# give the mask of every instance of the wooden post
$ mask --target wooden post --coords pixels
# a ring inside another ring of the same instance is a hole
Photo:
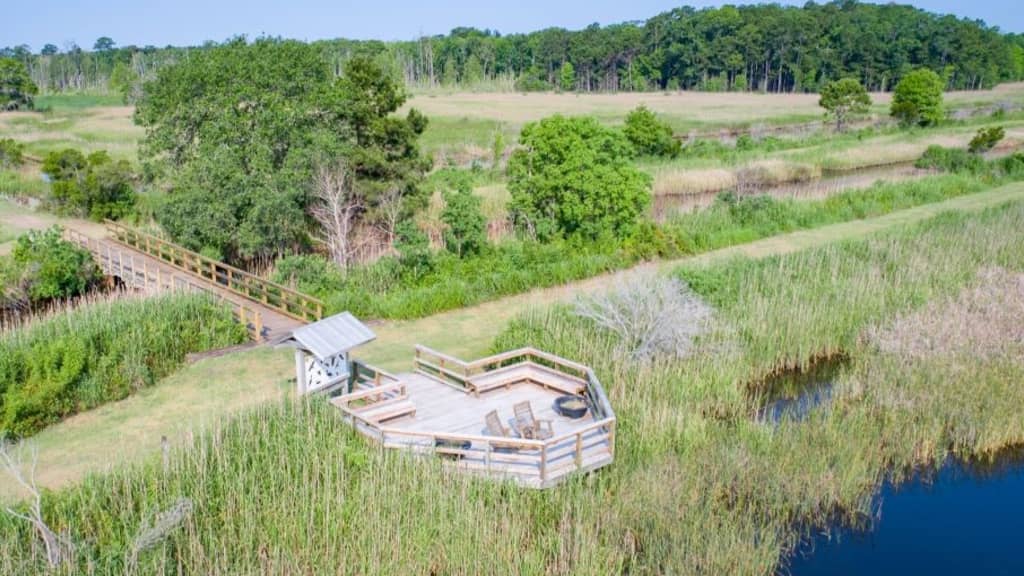
[[[258,311],[254,310],[254,322],[255,336],[254,340],[258,342],[262,339],[262,333],[263,327],[261,313]]]
[[[541,447],[540,462],[540,478],[542,486],[546,480],[546,472],[547,450],[547,443]]]
[[[303,351],[297,348],[295,350],[295,364],[296,370],[297,392],[299,396],[306,394],[307,388],[304,355]]]
[[[577,469],[582,468],[582,433],[577,433],[576,438],[575,457]]]
[[[611,455],[614,456],[615,440],[615,421],[613,420],[609,425],[609,450]]]
[[[491,453],[492,447],[491,442],[487,442],[485,452],[485,463],[487,471],[490,472],[491,470]]]

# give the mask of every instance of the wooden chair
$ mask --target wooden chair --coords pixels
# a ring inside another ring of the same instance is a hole
[[[539,420],[535,418],[531,405],[529,401],[514,404],[514,410],[516,427],[523,438],[542,440],[546,440],[554,435],[551,420]]]
[[[499,416],[496,410],[493,410],[487,414],[486,413],[485,420],[487,433],[492,436],[503,437],[510,437],[510,431],[502,424]]]

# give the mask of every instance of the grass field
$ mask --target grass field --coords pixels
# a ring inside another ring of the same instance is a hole
[[[196,429],[211,426],[225,416],[288,394],[294,366],[289,351],[259,348],[250,351],[204,360],[189,366],[153,388],[146,389],[131,398],[80,415],[39,433],[33,440],[39,451],[39,480],[49,487],[61,486],[121,462],[137,461],[159,453],[161,436],[167,436],[176,446],[190,439]],[[525,311],[574,298],[578,294],[603,289],[625,274],[644,271],[671,270],[683,262],[673,261],[645,264],[636,269],[555,288],[540,290],[414,321],[376,323],[373,327],[378,336],[377,341],[360,350],[359,357],[396,373],[410,369],[413,347],[417,342],[467,359],[485,355],[509,321]],[[737,256],[757,258],[790,253],[843,240],[862,238],[878,232],[902,228],[948,210],[974,212],[1009,200],[1024,200],[1024,184],[1017,184],[990,191],[901,211],[878,218],[845,223],[770,238],[685,259],[687,263],[698,264],[726,261]],[[0,497],[10,498],[14,491],[9,481],[3,477],[0,481]]]
[[[431,121],[422,139],[422,147],[442,161],[446,156],[457,162],[489,158],[495,132],[503,132],[507,146],[514,143],[523,124],[557,113],[572,115],[590,114],[610,125],[619,125],[631,109],[643,103],[657,112],[681,135],[693,130],[712,130],[729,127],[768,126],[822,120],[822,114],[816,94],[701,93],[697,92],[593,94],[509,93],[463,93],[414,95],[406,106],[415,107],[427,114]],[[25,141],[29,153],[38,157],[66,145],[90,151],[106,149],[116,156],[135,160],[138,142],[144,131],[132,123],[132,107],[121,104],[117,95],[69,94],[41,96],[36,102],[45,113],[21,112],[0,114],[0,136]],[[1024,97],[1023,83],[1001,85],[991,91],[947,93],[946,102],[949,107],[984,106],[1007,102],[1021,104]],[[885,117],[890,94],[874,94],[873,115]]]
[[[448,473],[437,464],[367,447],[324,403],[277,403],[218,426],[170,458],[88,480],[79,488],[52,495],[46,518],[79,543],[71,571],[161,573],[471,573],[569,574],[648,573],[773,574],[805,525],[819,526],[837,516],[856,517],[871,511],[871,497],[888,470],[954,455],[978,455],[1023,439],[1020,342],[977,341],[981,354],[955,352],[938,358],[876,347],[873,333],[898,343],[904,323],[929,322],[954,312],[979,334],[992,313],[1010,314],[1019,327],[1024,311],[1003,289],[1024,267],[1024,253],[1014,234],[1024,223],[1024,186],[1014,186],[843,228],[823,230],[812,249],[758,259],[734,259],[721,254],[670,266],[668,273],[701,280],[693,285],[717,308],[717,325],[691,357],[639,364],[611,354],[609,336],[558,308],[521,315],[494,346],[533,344],[595,365],[616,407],[621,427],[614,466],[541,494]],[[806,419],[769,426],[749,418],[750,402],[742,387],[778,365],[805,364],[820,354],[841,350],[850,354],[851,367],[839,377],[835,402]],[[41,568],[30,526],[4,517],[0,522],[0,570],[17,573]],[[185,497],[190,500],[184,526],[144,546],[144,524]],[[940,324],[929,336],[956,337]]]

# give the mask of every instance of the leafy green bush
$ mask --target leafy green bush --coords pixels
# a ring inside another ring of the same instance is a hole
[[[674,138],[673,130],[668,124],[658,120],[655,114],[644,105],[640,105],[626,116],[623,132],[638,154],[645,155],[675,157],[679,155],[681,148],[680,142]]]
[[[10,255],[0,260],[0,288],[4,289],[1,299],[5,305],[23,309],[53,299],[74,297],[83,294],[100,280],[101,274],[90,253],[76,245],[62,239],[62,229],[56,226],[44,231],[30,231],[18,238]]]
[[[9,138],[0,139],[0,169],[8,169],[17,167],[22,165],[24,161],[23,153],[24,147],[21,143]]]
[[[871,99],[866,90],[856,78],[844,78],[839,80],[829,82],[822,88],[819,105],[826,110],[827,115],[832,117],[836,123],[836,130],[841,132],[851,116],[866,114],[870,110]]]
[[[943,100],[944,83],[941,77],[933,71],[928,69],[920,69],[909,73],[901,79],[895,88],[891,105],[891,115],[895,118],[904,126],[911,126],[915,125],[924,126],[936,125],[944,119]]]
[[[985,160],[977,155],[958,148],[947,148],[937,145],[933,145],[928,147],[923,155],[915,163],[915,167],[927,169],[937,169],[945,172],[979,174],[986,170],[987,166]]]
[[[27,436],[67,416],[128,395],[167,375],[183,361],[186,354],[245,342],[246,330],[235,321],[230,310],[206,295],[178,294],[138,300],[121,300],[91,304],[0,335],[0,435]]]
[[[473,193],[469,186],[464,185],[457,188],[453,191],[445,191],[443,196],[445,205],[440,217],[445,226],[444,236],[446,249],[460,257],[466,257],[478,253],[485,248],[487,241],[486,219],[481,210],[481,198]]]
[[[983,128],[979,130],[969,143],[968,149],[970,153],[978,154],[986,152],[995,147],[995,145],[1005,137],[1005,129],[1001,126],[994,126],[987,128]]]
[[[58,211],[90,218],[98,221],[109,218],[118,219],[130,213],[135,201],[135,194],[132,188],[133,173],[130,164],[125,160],[114,161],[105,151],[94,152],[87,157],[75,149],[65,149],[49,153],[44,160],[43,171],[52,181],[52,200]]]
[[[647,209],[650,202],[650,176],[640,171],[629,161],[631,146],[621,133],[603,126],[592,117],[565,117],[557,115],[526,125],[522,130],[520,140],[522,146],[510,158],[508,168],[511,198],[510,211],[518,227],[546,240],[562,235],[567,237],[576,235],[592,239],[607,233],[620,237],[628,235]]]

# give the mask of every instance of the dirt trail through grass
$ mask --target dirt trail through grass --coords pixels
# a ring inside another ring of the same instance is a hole
[[[214,425],[222,416],[289,393],[293,367],[290,351],[264,347],[224,356],[204,359],[179,371],[161,383],[130,398],[76,416],[33,437],[39,453],[37,478],[47,487],[57,487],[74,481],[87,473],[159,454],[162,435],[175,444],[186,441],[195,428]],[[612,286],[626,274],[670,269],[684,262],[711,262],[736,256],[761,257],[792,252],[840,240],[853,239],[917,222],[948,210],[975,211],[1009,201],[1024,201],[1024,182],[980,193],[892,213],[882,217],[827,226],[813,230],[800,231],[679,260],[643,264],[632,269],[563,286],[540,290],[418,320],[375,324],[378,340],[360,352],[363,359],[393,371],[409,371],[414,343],[421,343],[457,356],[472,358],[486,353],[493,339],[511,318],[535,306],[572,299],[576,295]],[[8,478],[0,478],[0,500],[6,500],[17,493]]]

